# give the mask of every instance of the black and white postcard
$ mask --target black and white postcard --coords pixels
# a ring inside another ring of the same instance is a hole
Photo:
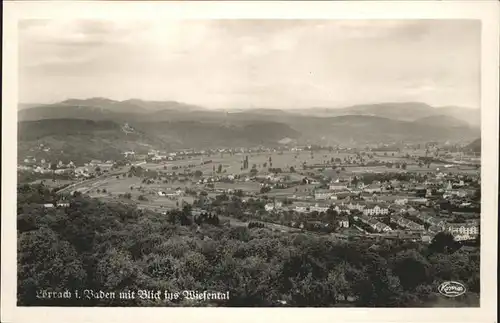
[[[497,215],[498,195],[498,2],[94,2],[6,2],[4,14],[2,168],[2,316],[4,322],[243,321],[337,321],[494,322],[496,318]]]

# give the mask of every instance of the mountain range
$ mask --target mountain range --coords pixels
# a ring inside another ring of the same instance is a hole
[[[120,101],[97,97],[88,99],[69,99],[58,103],[38,105],[34,104],[20,104],[18,117],[20,121],[62,118],[79,118],[97,120],[122,118],[133,120],[169,121],[173,119],[191,120],[195,117],[194,112],[201,118],[219,119],[223,116],[230,119],[251,117],[264,118],[279,118],[289,116],[299,116],[332,117],[350,115],[360,115],[382,117],[403,121],[415,121],[419,119],[435,116],[447,116],[461,120],[474,127],[480,127],[480,110],[461,107],[433,107],[427,104],[418,102],[386,103],[363,105],[357,105],[344,108],[322,108],[312,107],[308,109],[265,109],[261,108],[253,109],[217,110],[209,109],[199,106],[173,101],[146,101],[138,99],[132,99]]]
[[[105,150],[107,145],[116,150],[137,149],[141,147],[185,148],[236,146],[275,145],[281,142],[305,144],[327,144],[396,142],[407,141],[472,141],[480,136],[479,110],[455,107],[435,108],[423,103],[385,103],[369,105],[360,105],[337,109],[316,108],[295,110],[266,109],[215,110],[174,101],[147,101],[136,99],[117,101],[104,98],[93,98],[85,100],[69,99],[58,103],[38,106],[23,106],[18,110],[19,140],[24,144],[33,145],[41,141],[60,147],[84,144],[83,137]],[[125,131],[124,125],[133,131]]]

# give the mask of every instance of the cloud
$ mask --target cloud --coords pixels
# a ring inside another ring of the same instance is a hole
[[[19,41],[20,101],[54,101],[68,97],[108,96],[118,99],[137,97],[156,100],[176,100],[216,107],[246,106],[250,104],[280,107],[299,107],[399,100],[418,100],[437,105],[479,105],[478,93],[480,26],[476,21],[439,20],[385,21],[350,20],[258,20],[128,21],[80,20],[56,21],[31,20],[20,22]]]

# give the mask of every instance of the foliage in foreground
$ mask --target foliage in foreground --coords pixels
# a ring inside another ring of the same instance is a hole
[[[44,209],[36,204],[56,197],[42,186],[24,186],[18,188],[18,304],[46,306],[279,306],[348,306],[371,307],[416,306],[478,306],[479,292],[479,251],[467,251],[448,248],[450,241],[446,235],[441,235],[429,246],[414,243],[384,242],[340,242],[324,236],[302,233],[293,234],[273,232],[263,228],[227,227],[205,223],[198,226],[186,210],[164,215],[140,210],[119,204],[107,204],[80,196],[70,198],[70,208]],[[180,292],[185,290],[229,292],[229,300],[198,301],[183,299],[176,300],[106,299],[40,299],[36,297],[40,290],[61,291],[88,290],[110,292],[145,290]],[[437,293],[437,286],[448,279],[461,282],[469,289],[465,295],[452,299],[447,299]]]

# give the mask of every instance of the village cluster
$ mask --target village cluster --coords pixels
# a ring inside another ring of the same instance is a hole
[[[123,160],[93,161],[78,166],[71,162],[53,162],[28,156],[17,169],[38,174],[66,176],[72,181],[66,192],[80,191],[99,197],[128,196],[129,201],[134,199],[130,192],[140,194],[136,202],[140,207],[163,211],[191,203],[194,212],[209,212],[220,195],[233,196],[244,204],[250,200],[261,204],[261,210],[243,210],[247,221],[258,221],[301,230],[319,231],[348,236],[370,236],[416,240],[428,242],[439,232],[449,232],[458,240],[472,240],[478,238],[480,219],[480,172],[478,167],[470,167],[463,171],[460,166],[478,159],[474,157],[464,156],[450,160],[451,154],[444,149],[427,149],[421,156],[431,156],[433,165],[419,159],[415,148],[394,152],[345,148],[337,149],[307,146],[286,148],[250,148],[165,152],[153,150],[140,155],[132,151],[123,152]],[[117,191],[105,186],[109,182],[130,181],[136,178],[134,183]],[[231,216],[231,210],[225,209],[224,214]],[[68,206],[62,202],[53,206]]]

